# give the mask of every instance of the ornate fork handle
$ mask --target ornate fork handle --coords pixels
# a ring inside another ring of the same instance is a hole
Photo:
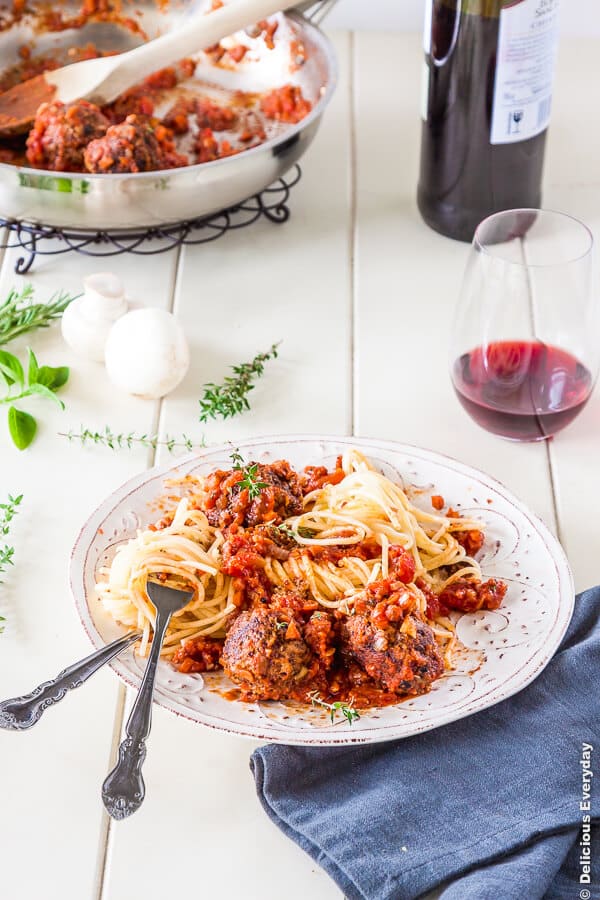
[[[105,779],[102,788],[102,797],[105,808],[112,818],[120,820],[129,816],[141,806],[145,795],[145,785],[142,773],[142,766],[146,756],[146,740],[150,734],[152,703],[157,666],[162,645],[171,614],[159,611],[148,661],[137,697],[126,725],[126,736],[120,745],[117,764]]]
[[[19,731],[28,729],[37,723],[46,709],[62,700],[68,691],[79,687],[93,674],[141,636],[138,631],[120,638],[60,672],[54,679],[42,683],[31,692],[23,696],[6,700],[0,703],[0,728]]]

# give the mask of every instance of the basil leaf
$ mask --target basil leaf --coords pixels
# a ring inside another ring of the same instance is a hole
[[[29,361],[28,364],[28,382],[30,385],[36,383],[38,377],[39,367],[37,359],[32,349],[28,348]]]
[[[21,387],[24,383],[24,373],[22,365],[16,356],[6,351],[0,350],[0,371],[3,375],[6,382],[9,386],[16,383]]]
[[[52,390],[56,390],[63,386],[67,381],[69,377],[70,371],[68,367],[57,367],[41,366],[38,371],[35,383],[43,385]]]
[[[37,428],[37,424],[34,418],[29,414],[11,406],[8,412],[8,420],[9,432],[16,447],[20,450],[26,449],[31,443],[35,436]]]
[[[29,385],[27,393],[41,396],[53,401],[63,409],[65,408],[64,404],[55,394],[51,389],[40,383]]]

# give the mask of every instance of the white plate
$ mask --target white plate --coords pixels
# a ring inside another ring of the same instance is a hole
[[[292,435],[259,439],[239,444],[245,458],[266,462],[285,457],[297,469],[309,464],[332,465],[336,456],[350,446],[357,446],[389,477],[420,489],[412,499],[430,510],[430,494],[442,494],[446,503],[483,521],[487,540],[479,558],[485,575],[501,578],[509,585],[502,609],[461,615],[457,623],[458,636],[466,648],[457,661],[457,667],[435,683],[429,693],[390,706],[365,712],[352,725],[342,718],[332,724],[326,711],[272,702],[251,704],[228,700],[209,687],[232,687],[224,675],[180,674],[164,661],[160,661],[154,702],[177,714],[223,731],[252,738],[290,744],[333,745],[386,741],[406,737],[465,717],[501,701],[525,687],[541,672],[556,650],[569,624],[575,600],[572,577],[562,548],[546,527],[500,484],[483,473],[434,452],[389,442],[356,438]],[[165,476],[206,473],[218,467],[229,468],[231,447],[223,446],[144,473],[126,483],[102,503],[82,529],[71,556],[71,588],[83,626],[97,649],[124,631],[105,613],[94,591],[95,571],[112,557],[115,546],[157,517],[150,507],[160,493]],[[137,689],[145,663],[128,650],[111,664],[121,680]]]

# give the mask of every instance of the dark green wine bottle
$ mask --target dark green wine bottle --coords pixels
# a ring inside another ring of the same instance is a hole
[[[478,223],[488,215],[504,209],[539,206],[546,133],[549,122],[558,31],[558,0],[426,0],[423,85],[421,163],[417,198],[420,211],[427,224],[444,235],[469,242]]]

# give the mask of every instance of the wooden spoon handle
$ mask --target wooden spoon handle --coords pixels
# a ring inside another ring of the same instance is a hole
[[[186,22],[185,27],[166,34],[117,58],[116,64],[99,89],[105,102],[110,102],[122,92],[152,73],[186,56],[213,45],[223,38],[276,12],[294,5],[295,0],[236,0],[209,13],[203,12],[192,17]]]

